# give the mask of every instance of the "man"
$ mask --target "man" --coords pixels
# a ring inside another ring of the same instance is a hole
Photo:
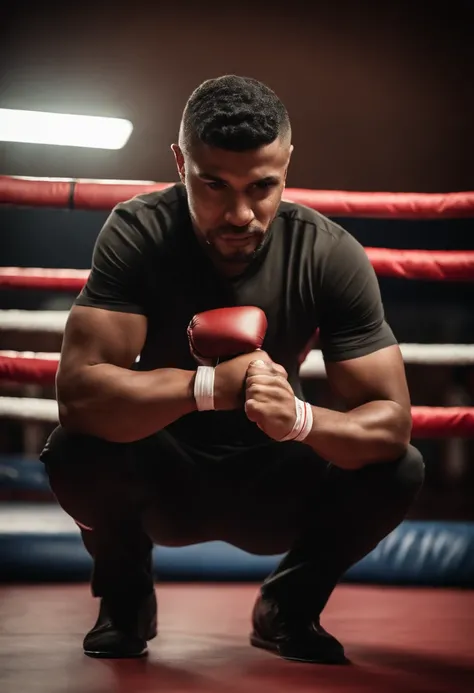
[[[92,593],[101,600],[98,621],[84,639],[84,651],[91,656],[130,657],[146,654],[148,641],[157,634],[157,608],[151,562],[153,543],[175,546],[221,539],[253,553],[285,554],[281,564],[262,586],[252,614],[251,643],[295,661],[338,663],[346,661],[343,646],[320,625],[320,614],[341,575],[402,521],[423,483],[424,467],[420,454],[409,443],[411,427],[410,402],[400,350],[384,316],[377,279],[362,247],[347,231],[315,211],[282,200],[292,150],[290,121],[285,107],[270,88],[253,79],[230,75],[206,81],[191,94],[184,111],[177,144],[172,146],[181,182],[162,192],[148,193],[116,206],[98,235],[89,279],[71,311],[65,332],[57,382],[60,422],[41,455],[60,506],[80,525],[84,543],[93,558]],[[301,354],[317,330],[330,384],[339,402],[334,411],[305,403],[298,374]],[[208,348],[222,357],[217,365],[197,366]],[[250,324],[250,348],[238,350],[243,312],[244,332]]]

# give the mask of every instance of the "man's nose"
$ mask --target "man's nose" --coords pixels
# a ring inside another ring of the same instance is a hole
[[[255,217],[251,205],[243,199],[239,200],[236,200],[231,203],[225,214],[225,222],[232,226],[239,227],[249,226]]]

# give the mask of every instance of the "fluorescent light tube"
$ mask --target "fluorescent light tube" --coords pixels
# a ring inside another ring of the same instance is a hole
[[[133,126],[131,122],[125,119],[117,118],[66,114],[7,109],[0,109],[0,140],[7,142],[16,142],[115,150],[123,148],[127,142],[133,130]]]

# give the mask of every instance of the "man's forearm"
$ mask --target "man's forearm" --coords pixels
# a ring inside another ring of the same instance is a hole
[[[304,442],[314,449],[320,456],[337,466],[347,469],[357,469],[371,463],[398,459],[404,452],[409,442],[411,430],[411,416],[397,403],[389,401],[373,401],[347,412],[339,412],[313,406],[313,428]]]
[[[193,392],[194,372],[170,368],[144,372],[134,371],[107,364],[100,364],[87,367],[74,376],[63,377],[59,374],[57,387],[60,419],[62,425],[70,430],[99,437],[114,442],[130,442],[144,438],[163,428],[196,408]]]

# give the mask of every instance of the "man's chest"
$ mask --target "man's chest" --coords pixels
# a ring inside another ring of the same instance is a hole
[[[187,327],[194,314],[217,308],[251,305],[260,307],[267,317],[268,327],[264,347],[274,359],[284,364],[291,361],[302,351],[318,325],[318,307],[311,273],[301,265],[290,264],[283,254],[272,253],[259,267],[257,271],[250,272],[235,280],[225,279],[198,263],[169,261],[157,272],[148,288],[148,334],[143,356],[146,361],[154,360],[154,367],[174,366],[182,368],[193,367],[187,339]]]

